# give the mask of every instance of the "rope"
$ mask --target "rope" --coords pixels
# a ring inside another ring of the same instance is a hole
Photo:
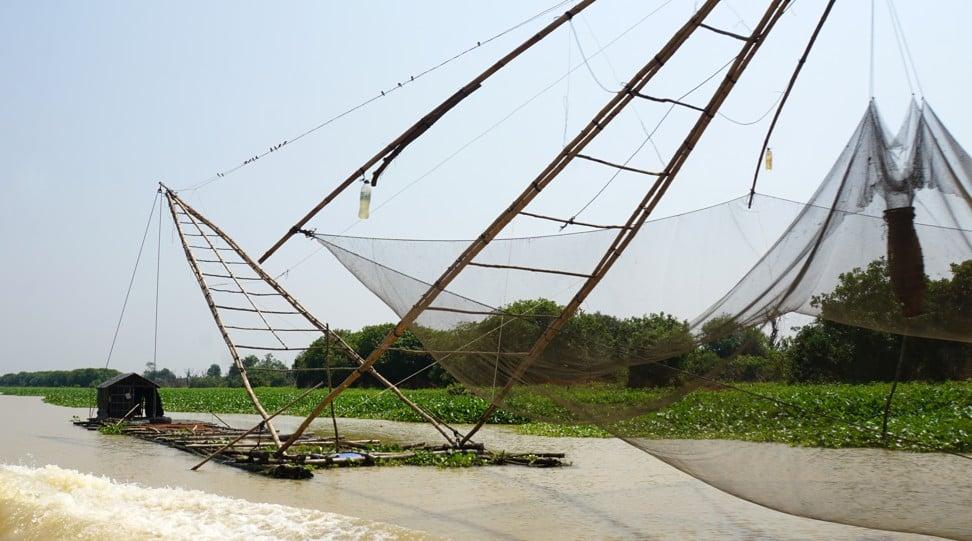
[[[875,60],[875,0],[870,0],[870,45],[869,68],[869,98],[873,99],[874,97]]]
[[[626,82],[619,76],[609,55],[605,52],[603,56],[616,82],[621,86]],[[630,109],[637,119],[640,127],[645,135],[649,136],[649,131],[646,126],[644,120],[638,111],[636,104],[632,103]],[[601,47],[600,42],[588,21],[585,17],[579,16],[587,29],[596,46]],[[649,141],[653,149],[661,167],[664,167],[665,161],[653,138],[649,137]],[[666,3],[656,8],[655,12],[668,4]]]
[[[567,66],[565,94],[563,100],[564,117],[563,124],[564,122],[562,137],[562,148],[567,146],[567,142],[569,119],[570,91],[570,76],[572,65],[572,45],[568,35],[567,48]],[[572,24],[568,30],[572,33],[575,31]]]
[[[783,97],[784,93],[779,91],[777,97],[764,113],[755,120],[746,122],[736,120],[719,111],[716,113],[722,118],[734,124],[742,126],[747,126],[757,124],[763,120],[772,112]]]
[[[159,197],[156,193],[150,212],[139,247],[138,252],[126,293],[123,304],[113,336],[110,348],[106,359],[105,368],[108,368],[114,349],[130,296],[149,230]]]
[[[570,27],[569,29],[570,33],[573,37],[576,44],[584,65],[585,65],[589,74],[596,84],[604,91],[611,94],[615,94],[619,91],[609,89],[602,83],[593,70],[588,58],[584,51],[575,28],[573,24],[573,20],[568,20]]]
[[[160,197],[161,192],[157,192],[153,200],[149,215],[139,247],[138,252],[129,283],[126,292],[121,310],[113,335],[109,350],[106,358],[105,367],[107,370],[115,348],[121,325],[123,321],[134,282],[154,213]],[[96,402],[96,396],[92,396],[92,401],[89,406],[89,416],[90,418]]]
[[[887,0],[893,25],[895,26],[900,34],[902,43],[909,62],[911,66],[912,73],[921,96],[925,94],[918,75],[917,68],[915,63],[902,25],[893,0]]]
[[[907,339],[908,335],[903,335],[901,341],[899,357],[895,370],[894,376],[891,387],[887,396],[883,413],[881,433],[882,440],[886,439],[887,435],[887,427],[891,410],[892,402],[900,377],[902,368],[906,354]]]
[[[156,265],[155,303],[154,310],[154,326],[153,349],[153,370],[157,370],[159,318],[160,278],[161,247],[162,227],[162,220],[163,212],[158,212],[158,229],[157,242]]]
[[[895,40],[906,79],[911,95],[915,96],[915,88],[912,82],[910,70],[903,47],[901,36],[892,16],[892,29]],[[888,8],[890,14],[890,3],[888,2]]]
[[[557,3],[501,32],[481,41],[477,41],[476,45],[469,47],[405,80],[383,90],[379,90],[379,93],[323,121],[319,124],[289,139],[284,140],[272,146],[260,153],[253,155],[237,165],[224,170],[185,188],[181,188],[175,191],[193,191],[198,190],[241,169],[314,133],[334,122],[384,97],[413,83],[420,78],[445,66],[473,51],[522,27],[571,1],[572,0],[562,0]]]
[[[632,153],[628,157],[622,164],[626,166],[634,159],[649,142],[675,108],[675,104],[671,104],[666,112],[651,131]],[[610,177],[594,195],[591,199],[584,204],[577,212],[573,214],[570,220],[574,220],[577,218],[598,199],[620,174],[622,170],[617,170]],[[677,98],[677,101],[684,99],[696,91],[714,78],[731,64],[737,57],[733,57],[714,72],[694,87]],[[559,228],[562,232],[570,223],[566,223]]]

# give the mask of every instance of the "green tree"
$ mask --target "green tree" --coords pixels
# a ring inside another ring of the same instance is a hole
[[[326,372],[322,369],[329,364],[333,368],[340,368],[334,372],[333,379],[342,379],[349,371],[341,369],[357,365],[335,338],[320,337],[309,345],[307,349],[295,358],[293,365],[295,382],[298,387],[310,387],[322,382],[326,382]],[[333,332],[346,341],[353,347],[356,341],[355,333],[345,330],[337,330]]]
[[[687,354],[695,348],[687,323],[664,313],[658,313],[645,316],[627,318],[621,322],[619,339],[620,349],[626,357],[626,364],[628,366],[627,387],[665,386],[674,384],[681,379]]]
[[[972,260],[952,265],[952,277],[929,281],[923,314],[907,320],[901,314],[901,306],[891,289],[886,262],[883,258],[841,275],[838,284],[832,292],[814,298],[812,304],[820,310],[820,316],[812,323],[802,328],[793,338],[786,341],[787,375],[791,381],[835,381],[852,382],[885,381],[892,379],[901,351],[902,335],[883,331],[887,329],[922,335],[967,337],[972,324]],[[932,380],[959,379],[972,375],[972,345],[963,342],[910,336],[907,341],[901,376],[903,380]]]
[[[214,378],[220,378],[222,375],[222,371],[220,365],[213,363],[208,369],[206,373],[207,377]]]

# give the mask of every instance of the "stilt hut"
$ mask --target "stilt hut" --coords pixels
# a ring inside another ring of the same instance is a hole
[[[97,416],[98,420],[109,419],[158,419],[164,417],[164,411],[159,391],[159,385],[135,373],[119,375],[104,382],[97,387]]]

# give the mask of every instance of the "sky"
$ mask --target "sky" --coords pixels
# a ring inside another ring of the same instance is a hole
[[[0,4],[0,273],[0,372],[104,366],[159,181],[163,181],[257,257],[338,182],[437,103],[564,10],[567,5],[533,19],[557,0],[475,2],[452,0],[337,2],[70,2],[14,0]],[[609,98],[695,10],[696,0],[601,0],[499,73],[401,155],[375,189],[372,219],[357,221],[357,187],[340,196],[309,225],[322,232],[380,237],[465,239],[477,236]],[[863,113],[870,97],[870,1],[839,1],[801,77],[772,140],[775,168],[761,178],[760,192],[805,201],[832,164]],[[800,0],[787,13],[721,111],[744,126],[718,117],[656,212],[660,216],[689,211],[746,193],[769,119],[764,117],[783,89],[825,2]],[[110,364],[113,369],[139,371],[157,355],[159,365],[181,372],[231,362],[167,220],[159,229],[154,215]],[[884,0],[877,0],[874,16],[874,97],[892,126],[899,121],[913,93],[924,96],[960,142],[972,141],[972,120],[966,102],[971,79],[964,53],[972,49],[972,36],[962,24],[972,18],[972,4],[962,0],[896,3],[922,89],[910,89]],[[265,265],[297,298],[333,326],[353,328],[397,318],[312,241],[295,237]],[[654,95],[680,95],[725,65],[739,45],[731,38],[710,34],[692,38],[652,84]],[[666,109],[640,101],[592,146],[591,154],[623,162]],[[595,193],[610,172],[586,168],[569,174],[537,202],[536,213],[571,214]],[[590,221],[612,223],[627,215],[644,190],[627,178],[612,184],[582,216]],[[706,22],[743,34],[757,22],[763,1],[725,0]],[[208,179],[389,89],[394,91],[257,161],[200,187]],[[659,156],[673,153],[692,117],[676,111],[654,136]],[[556,225],[531,223],[508,233],[519,235],[556,233]],[[398,84],[479,43],[483,45],[398,89]],[[660,167],[654,149],[638,153],[631,164],[649,169]],[[704,101],[719,78],[689,97]],[[155,336],[156,283],[159,289],[157,350]],[[526,23],[486,43],[489,38],[528,19]]]

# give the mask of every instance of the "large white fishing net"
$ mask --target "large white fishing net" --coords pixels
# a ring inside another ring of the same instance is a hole
[[[525,355],[617,237],[614,229],[493,241],[412,326],[442,367],[487,400],[513,376],[518,386],[548,398],[578,422],[594,424],[678,468],[739,497],[786,512],[848,524],[972,539],[972,400],[967,385],[943,389],[941,398],[954,407],[955,419],[943,429],[947,452],[932,452],[901,418],[917,414],[907,391],[895,396],[885,430],[883,395],[850,421],[841,416],[841,395],[818,389],[810,401],[798,385],[787,391],[784,374],[773,396],[763,396],[761,388],[737,383],[753,351],[767,346],[762,332],[792,336],[795,331],[779,327],[779,318],[798,313],[832,329],[861,328],[892,354],[873,354],[866,371],[853,365],[832,370],[829,381],[906,380],[965,380],[972,370],[972,161],[927,105],[913,105],[897,136],[889,135],[872,103],[834,166],[806,205],[757,194],[749,207],[745,197],[694,212],[649,222],[567,325],[527,370],[517,370]],[[470,241],[378,239],[317,234],[316,238],[354,275],[398,314],[405,315]],[[739,420],[724,409],[706,416],[701,389],[726,393],[723,400],[764,417],[756,425],[797,427],[803,446],[763,443],[758,431],[739,436],[729,425]],[[834,449],[820,436],[820,446],[811,443],[818,431],[834,438],[834,418],[862,449]],[[621,401],[585,389],[626,384],[631,388]],[[546,411],[516,411],[543,422]]]

